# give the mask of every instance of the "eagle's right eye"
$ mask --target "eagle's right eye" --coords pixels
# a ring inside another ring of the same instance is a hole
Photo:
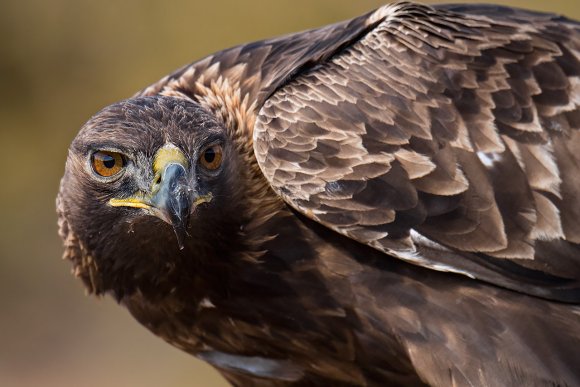
[[[91,158],[91,164],[94,172],[103,177],[109,177],[113,176],[117,174],[122,170],[125,165],[125,160],[122,154],[115,152],[109,151],[105,151],[101,150],[94,153]]]

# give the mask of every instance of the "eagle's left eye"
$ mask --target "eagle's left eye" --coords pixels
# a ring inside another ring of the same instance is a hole
[[[91,164],[94,171],[99,175],[103,177],[109,177],[113,176],[117,174],[122,170],[125,165],[125,160],[123,156],[119,153],[110,151],[105,151],[101,150],[94,153],[91,158]]]
[[[222,160],[222,147],[219,145],[214,145],[205,149],[202,153],[200,157],[200,162],[203,167],[209,170],[215,170],[219,168],[221,164]]]

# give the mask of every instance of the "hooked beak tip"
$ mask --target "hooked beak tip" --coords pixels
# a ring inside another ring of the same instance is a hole
[[[186,227],[182,227],[174,225],[173,224],[173,228],[177,239],[179,250],[183,250],[185,246],[185,238],[190,235],[187,232],[187,231]]]

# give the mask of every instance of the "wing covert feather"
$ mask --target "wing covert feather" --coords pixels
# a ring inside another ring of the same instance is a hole
[[[435,8],[408,3],[399,3],[381,8],[367,17],[373,28],[319,63],[287,78],[265,102],[258,114],[254,130],[254,149],[259,164],[268,181],[284,200],[303,214],[344,235],[395,256],[426,267],[465,274],[521,290],[510,281],[531,282],[528,270],[543,271],[552,279],[534,285],[569,289],[579,298],[580,268],[580,185],[574,177],[580,170],[580,25],[557,16],[490,6],[443,6]],[[565,243],[566,253],[558,254],[558,262],[543,254],[552,241],[555,246]],[[523,290],[548,297],[561,297],[533,288]],[[558,266],[574,267],[564,278]],[[512,278],[508,281],[493,277],[499,272]],[[511,264],[498,264],[508,258]],[[541,239],[542,249],[535,248]]]

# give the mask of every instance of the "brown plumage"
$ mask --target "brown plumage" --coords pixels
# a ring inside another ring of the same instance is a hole
[[[431,7],[409,3],[395,3],[344,23],[224,50],[185,67],[129,99],[102,110],[84,126],[72,145],[57,204],[65,254],[91,292],[113,294],[146,327],[172,344],[213,364],[235,385],[580,385],[580,225],[580,36],[580,24],[562,17],[495,6],[448,5]]]

